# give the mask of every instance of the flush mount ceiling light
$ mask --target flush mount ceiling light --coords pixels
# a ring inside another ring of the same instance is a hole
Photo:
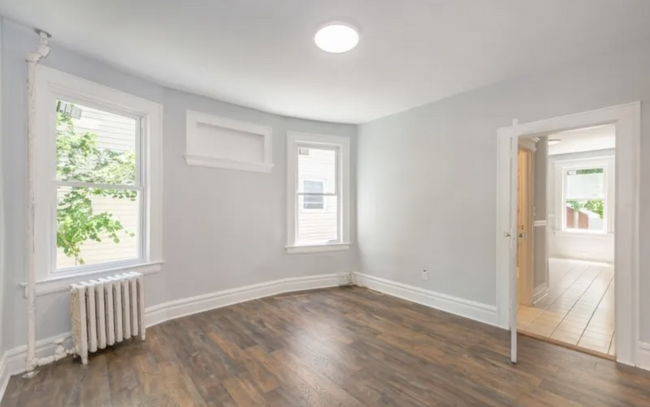
[[[314,38],[314,40],[317,46],[324,51],[331,53],[343,53],[351,50],[356,47],[359,41],[359,35],[355,29],[348,25],[337,23],[333,23],[319,29]]]
[[[559,139],[550,139],[548,140],[548,144],[549,146],[553,145],[556,145],[560,143],[562,141]]]

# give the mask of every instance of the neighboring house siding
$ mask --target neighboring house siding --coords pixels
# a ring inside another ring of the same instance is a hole
[[[101,237],[102,242],[88,241],[82,245],[81,256],[86,264],[94,264],[111,261],[128,259],[138,257],[138,242],[139,236],[131,236],[126,232],[133,233],[139,232],[138,212],[138,202],[127,199],[118,199],[107,197],[97,197],[92,199],[94,213],[108,212],[121,222],[125,229],[118,233],[120,241],[117,245],[107,236]],[[122,152],[129,151],[135,151],[136,139],[136,128],[138,121],[128,118],[86,107],[82,107],[82,118],[74,121],[75,131],[83,133],[88,132],[96,134],[99,148]],[[74,258],[66,256],[61,249],[57,249],[57,269],[76,266]]]

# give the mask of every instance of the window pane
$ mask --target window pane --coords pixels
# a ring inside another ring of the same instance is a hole
[[[57,114],[56,149],[57,157],[57,179],[64,181],[76,181],[93,183],[134,185],[136,180],[136,132],[138,120],[131,118],[60,100],[56,104]]]
[[[336,193],[337,190],[336,185],[337,179],[336,175],[337,165],[337,151],[303,147],[298,148],[298,184],[299,192]],[[306,188],[320,188],[320,190],[307,191]]]
[[[319,196],[323,205],[321,209],[314,210],[305,208],[305,196],[298,196],[299,207],[297,223],[297,244],[308,244],[334,242],[338,241],[338,196]]]
[[[566,229],[577,229],[599,231],[603,231],[605,225],[604,221],[605,205],[605,181],[603,168],[591,168],[589,169],[568,170],[565,177],[566,181]]]
[[[139,258],[140,253],[139,206],[137,191],[121,189],[114,190],[102,189],[94,189],[63,186],[58,188],[57,225],[57,270],[65,268]]]
[[[305,195],[303,199],[303,209],[324,209],[324,201],[322,195]],[[303,187],[304,193],[322,194],[324,187],[324,183],[321,181],[303,181]]]

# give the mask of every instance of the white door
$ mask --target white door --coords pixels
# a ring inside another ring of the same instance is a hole
[[[510,239],[508,266],[509,264],[510,299],[510,307],[509,305],[510,315],[511,345],[511,363],[517,363],[517,331],[518,287],[517,271],[518,233],[518,221],[517,217],[518,195],[518,140],[513,131],[510,136],[510,194],[509,217],[509,233],[507,237]]]
[[[511,361],[516,364],[517,358],[517,281],[516,269],[517,249],[517,169],[518,140],[514,135],[515,125],[510,127],[499,129],[498,138],[498,155],[497,206],[497,253],[497,263],[499,307],[499,324],[504,328],[509,328],[511,332]]]

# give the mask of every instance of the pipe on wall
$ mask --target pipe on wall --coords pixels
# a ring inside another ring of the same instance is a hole
[[[32,377],[38,364],[35,354],[36,330],[36,304],[35,287],[36,283],[35,268],[35,175],[34,148],[35,130],[36,126],[35,119],[36,107],[35,92],[36,66],[40,60],[49,54],[48,39],[52,36],[43,30],[35,30],[40,39],[39,46],[26,56],[27,69],[28,113],[27,140],[27,168],[28,186],[26,206],[27,210],[26,261],[26,267],[28,276],[27,281],[28,317],[28,338],[26,364],[26,377]]]

